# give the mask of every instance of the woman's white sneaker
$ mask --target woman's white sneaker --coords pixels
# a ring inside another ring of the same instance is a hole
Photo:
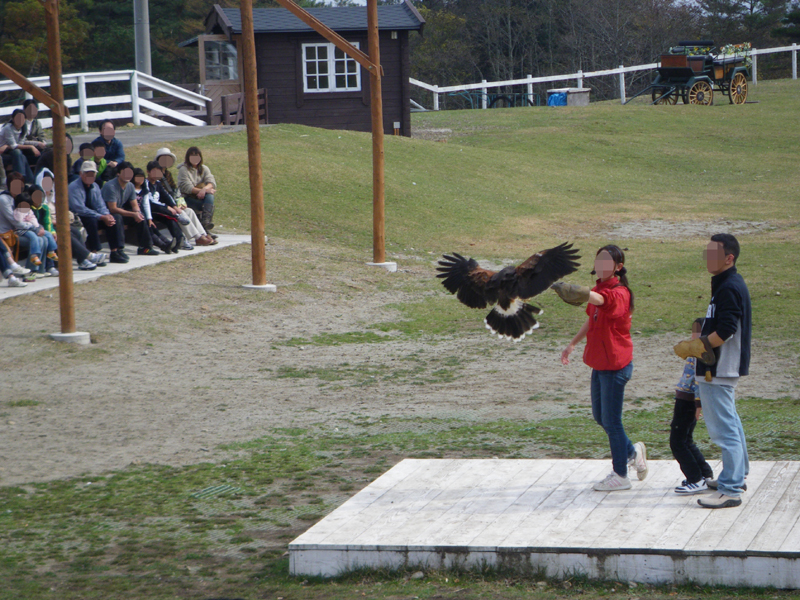
[[[631,489],[632,486],[630,480],[627,476],[623,477],[612,471],[604,480],[593,485],[593,489],[596,491],[617,491]]]
[[[642,442],[635,442],[634,447],[636,454],[634,461],[634,466],[636,470],[638,479],[643,480],[648,476],[648,469],[646,457],[646,445]]]

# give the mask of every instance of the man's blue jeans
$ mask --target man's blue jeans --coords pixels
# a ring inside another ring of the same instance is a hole
[[[627,476],[627,463],[629,458],[635,456],[635,449],[626,434],[622,422],[622,414],[625,386],[632,376],[634,364],[631,363],[619,370],[593,370],[591,378],[591,391],[592,413],[596,422],[602,426],[608,436],[612,459],[612,464],[614,472],[623,477]]]
[[[741,495],[745,477],[749,472],[749,461],[746,442],[742,424],[735,405],[735,386],[711,383],[698,380],[699,389],[704,418],[711,440],[721,448],[723,467],[718,477],[718,491],[728,496],[737,498]]]

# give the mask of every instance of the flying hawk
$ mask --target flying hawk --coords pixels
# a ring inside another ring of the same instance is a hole
[[[542,309],[524,302],[549,288],[553,283],[577,270],[578,249],[573,249],[571,243],[564,243],[558,246],[536,253],[518,266],[508,266],[497,272],[481,268],[473,258],[468,259],[456,253],[445,255],[438,263],[438,276],[446,289],[457,296],[458,300],[470,308],[484,308],[495,305],[484,320],[487,328],[501,337],[518,341],[540,326],[533,315],[543,313]]]

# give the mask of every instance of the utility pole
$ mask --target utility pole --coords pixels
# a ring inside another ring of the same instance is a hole
[[[150,37],[149,8],[149,0],[134,0],[134,24],[135,46],[135,70],[152,76]],[[152,92],[148,91],[141,95],[146,98],[152,98]]]

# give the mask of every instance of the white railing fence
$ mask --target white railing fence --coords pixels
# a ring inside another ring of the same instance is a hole
[[[576,88],[583,88],[585,79],[604,76],[617,75],[619,79],[620,100],[623,105],[626,100],[626,92],[625,75],[634,72],[652,70],[659,67],[660,62],[626,67],[620,65],[620,68],[589,72],[579,71],[571,74],[537,77],[529,75],[525,78],[512,80],[489,82],[485,80],[479,83],[448,86],[431,85],[410,77],[410,84],[433,93],[433,110],[439,110],[439,95],[456,92],[480,90],[481,100],[481,108],[487,109],[489,90],[500,87],[526,85],[529,97],[533,95],[533,85],[539,83],[570,81],[576,81]],[[792,64],[792,78],[797,80],[797,53],[799,49],[797,44],[793,42],[792,46],[787,46],[764,49],[751,49],[752,64],[751,68],[752,84],[756,86],[758,82],[757,61],[758,55],[763,55],[784,52],[791,52]]]
[[[63,76],[63,87],[77,86],[77,99],[64,101],[72,115],[66,119],[66,124],[79,124],[83,131],[89,131],[89,123],[110,119],[132,119],[135,125],[147,124],[159,126],[175,126],[153,114],[169,117],[186,125],[203,126],[208,125],[205,121],[161,105],[146,98],[144,92],[149,90],[161,92],[198,107],[209,114],[212,99],[135,70],[69,74]],[[109,82],[130,82],[130,93],[111,96],[87,97],[86,85]],[[0,84],[0,92],[20,90],[19,86],[9,80],[2,80]],[[42,88],[48,88],[50,84],[48,76],[30,78],[33,83]],[[129,105],[131,108],[102,110],[90,113],[89,108],[109,106]],[[0,107],[0,117],[11,114],[17,106]],[[42,128],[51,128],[52,118],[39,118]],[[40,103],[40,113],[49,112],[49,108]]]

